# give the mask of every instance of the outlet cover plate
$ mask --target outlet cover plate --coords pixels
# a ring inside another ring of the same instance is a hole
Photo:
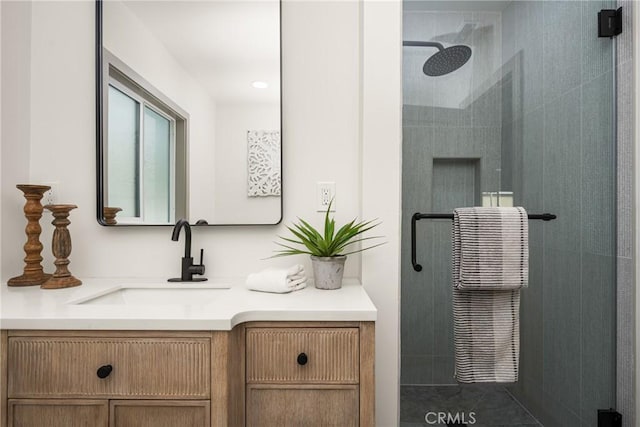
[[[317,212],[325,212],[331,202],[331,212],[335,212],[336,208],[336,186],[335,182],[317,182],[316,190],[317,196]]]
[[[51,204],[52,205],[58,203],[58,187],[59,183],[55,181],[50,181],[43,184],[52,187],[44,193],[41,203],[43,206]]]

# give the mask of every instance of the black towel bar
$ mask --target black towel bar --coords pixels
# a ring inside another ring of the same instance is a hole
[[[411,261],[414,270],[418,272],[422,271],[422,266],[417,263],[416,244],[416,221],[423,219],[453,219],[453,214],[435,213],[417,213],[412,214],[411,225]],[[531,220],[537,220],[548,221],[556,219],[556,215],[548,213],[544,213],[542,214],[528,214],[528,218]]]

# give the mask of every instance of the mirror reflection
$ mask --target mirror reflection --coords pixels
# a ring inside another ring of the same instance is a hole
[[[282,217],[281,165],[280,2],[272,0],[246,1],[199,1],[179,0],[158,2],[109,0],[97,3],[98,17],[102,19],[101,42],[99,116],[101,135],[98,142],[98,222],[107,225],[151,225],[174,224],[178,218],[187,218],[191,224],[203,219],[213,225],[256,224],[276,224]]]

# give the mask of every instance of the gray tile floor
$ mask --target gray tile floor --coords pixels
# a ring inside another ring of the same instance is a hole
[[[535,418],[500,385],[482,385],[473,384],[469,385],[437,386],[409,386],[405,385],[401,386],[401,408],[400,427],[422,427],[431,425],[440,426],[461,426],[465,425],[477,427],[498,426],[542,427]],[[425,420],[425,415],[430,412],[435,413],[445,412],[454,417],[458,414],[459,420],[468,423],[450,424],[442,423],[438,424],[437,415],[432,414],[428,417],[429,423]]]

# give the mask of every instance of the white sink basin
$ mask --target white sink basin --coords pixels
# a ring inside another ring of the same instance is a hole
[[[168,283],[125,283],[88,295],[68,301],[68,304],[95,305],[206,305],[219,295],[219,291],[230,288],[230,284],[199,282],[201,283]]]

